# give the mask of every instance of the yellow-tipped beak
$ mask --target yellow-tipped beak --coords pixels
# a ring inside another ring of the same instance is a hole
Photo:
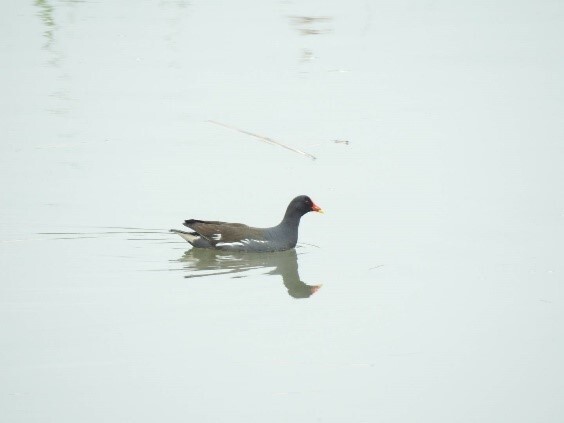
[[[324,213],[323,209],[314,203],[313,204],[311,208],[311,210],[319,213]]]

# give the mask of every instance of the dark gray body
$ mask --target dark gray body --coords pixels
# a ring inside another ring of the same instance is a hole
[[[242,235],[235,239],[233,237],[216,239],[213,238],[214,232],[207,237],[197,232],[188,232],[176,230],[170,230],[181,236],[196,248],[203,248],[228,251],[265,252],[282,251],[294,248],[296,246],[298,237],[298,226],[280,225],[269,228],[256,228],[241,224],[233,224],[225,222],[217,222],[226,225],[236,225],[235,228],[244,231]]]
[[[306,196],[298,196],[289,205],[282,221],[278,225],[267,228],[257,228],[238,223],[232,223],[216,221],[207,221],[191,219],[185,221],[184,225],[190,228],[191,232],[175,230],[170,230],[178,234],[196,248],[203,248],[227,251],[263,252],[284,251],[295,247],[298,239],[298,230],[301,217],[306,213],[312,210],[313,202]]]

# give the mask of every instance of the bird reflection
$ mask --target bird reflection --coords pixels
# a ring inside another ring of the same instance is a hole
[[[265,253],[248,253],[226,252],[195,248],[187,251],[180,260],[190,272],[185,278],[191,278],[218,275],[230,275],[234,278],[240,278],[248,276],[250,271],[258,269],[274,268],[265,274],[272,275],[280,275],[289,295],[295,298],[307,298],[319,290],[322,285],[308,285],[301,281],[299,277],[297,255],[295,249],[281,252]]]

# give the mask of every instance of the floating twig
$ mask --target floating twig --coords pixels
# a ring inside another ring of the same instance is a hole
[[[260,140],[273,145],[277,145],[284,148],[294,152],[305,156],[310,158],[314,160],[317,158],[316,157],[308,153],[292,147],[275,140],[271,138],[254,133],[229,125],[216,121],[212,120],[208,120],[210,123],[234,130],[247,135],[260,139]]]

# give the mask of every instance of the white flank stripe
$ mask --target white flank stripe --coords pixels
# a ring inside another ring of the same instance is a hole
[[[226,246],[243,246],[244,244],[240,242],[234,242],[230,243],[224,242],[220,242],[216,244],[217,247]]]

